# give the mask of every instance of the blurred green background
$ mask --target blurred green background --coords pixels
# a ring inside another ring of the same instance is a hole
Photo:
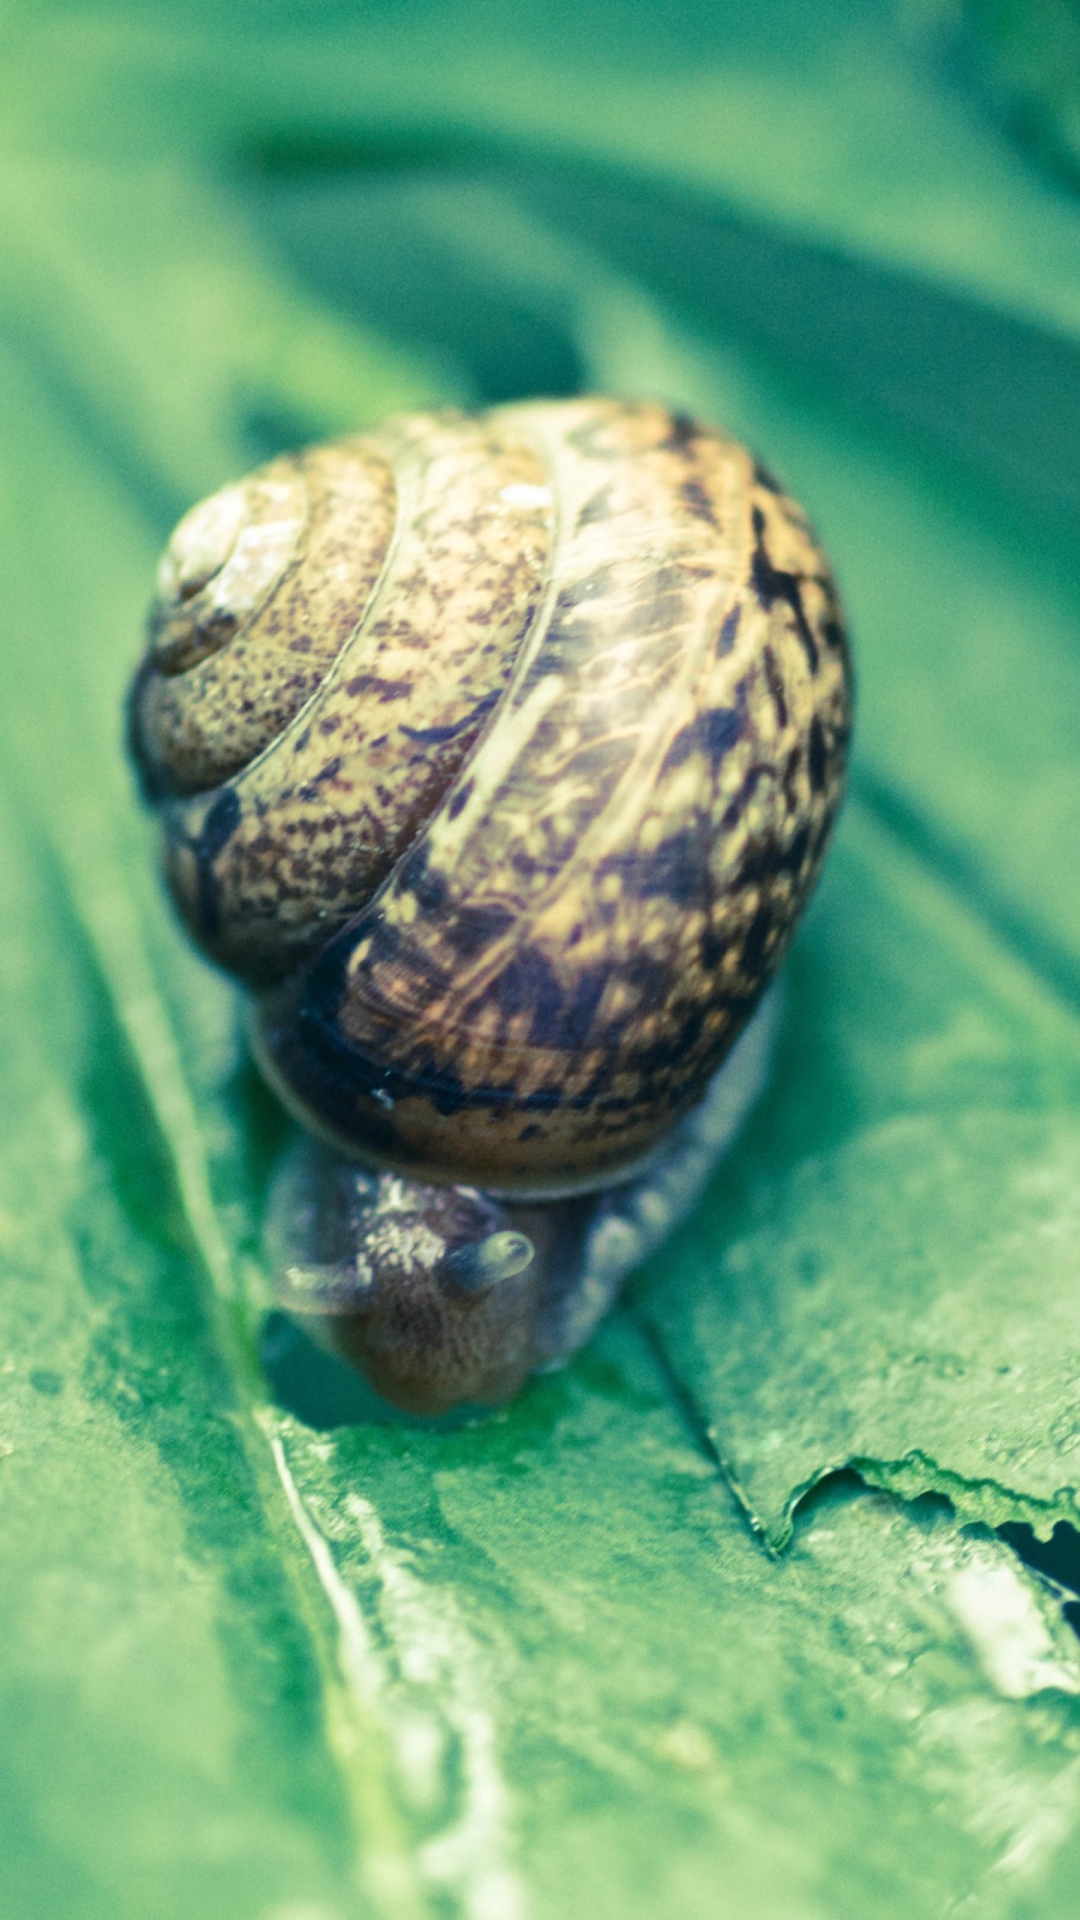
[[[9,1],[0,24],[0,634],[0,1908],[14,1920],[724,1920],[1072,1919],[1080,1870],[1080,724],[1080,10],[1072,0],[549,0],[541,4]],[[827,874],[790,966],[780,1060],[768,1095],[694,1220],[652,1264],[585,1354],[499,1415],[441,1433],[371,1419],[264,1309],[259,1217],[284,1123],[246,1061],[230,991],[189,953],[165,910],[122,750],[121,709],[159,548],[188,504],[274,450],[421,402],[478,402],[587,388],[660,395],[747,437],[807,505],[837,565],[855,633],[861,699],[851,795]]]

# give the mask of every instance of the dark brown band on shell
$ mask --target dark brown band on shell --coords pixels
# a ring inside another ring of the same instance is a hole
[[[842,790],[851,696],[848,656],[831,575],[802,515],[736,443],[654,405],[589,400],[514,406],[480,416],[416,416],[350,448],[396,475],[396,527],[366,611],[316,683],[252,763],[200,796],[165,801],[164,820],[172,889],[206,950],[265,991],[257,1014],[258,1044],[270,1075],[309,1125],[358,1154],[430,1179],[538,1195],[603,1184],[637,1164],[700,1094],[775,971],[814,881]],[[136,697],[136,738],[148,727],[163,676],[145,668]],[[173,675],[172,687],[226,659],[234,639]],[[286,568],[304,568],[304,533]],[[159,788],[168,777],[146,749]]]

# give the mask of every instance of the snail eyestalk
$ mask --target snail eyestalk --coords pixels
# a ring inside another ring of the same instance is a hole
[[[466,1294],[481,1294],[500,1282],[525,1271],[535,1258],[535,1247],[526,1235],[509,1230],[503,1230],[490,1235],[478,1242],[459,1247],[446,1258],[445,1267],[455,1286]]]

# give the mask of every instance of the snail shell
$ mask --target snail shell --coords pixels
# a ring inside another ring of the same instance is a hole
[[[323,1317],[356,1325],[392,1297],[413,1384],[384,1369],[383,1390],[414,1402],[504,1396],[545,1353],[572,1344],[567,1306],[612,1191],[645,1193],[687,1150],[708,1092],[775,973],[815,879],[841,796],[852,700],[849,659],[832,576],[800,510],[737,443],[657,404],[588,399],[403,417],[378,430],[280,459],[196,508],[178,526],[162,563],[147,652],[131,693],[131,738],[146,790],[160,811],[168,885],[196,941],[251,989],[254,1048],[271,1082],[313,1135],[369,1172],[324,1154],[293,1213],[346,1219],[352,1252],[289,1269],[319,1273]],[[477,1319],[480,1301],[522,1296],[514,1327],[454,1371],[432,1333],[430,1363],[402,1305],[423,1273],[432,1300]],[[466,1252],[496,1236],[510,1266],[517,1232],[533,1247],[532,1262],[487,1280]],[[358,1258],[357,1236],[385,1242],[394,1218],[395,1260]],[[354,1270],[353,1314],[324,1273]]]

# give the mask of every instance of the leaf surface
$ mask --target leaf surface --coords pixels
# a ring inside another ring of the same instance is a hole
[[[1075,372],[1080,305],[1075,207],[1022,165],[945,61],[938,10],[778,0],[768,35],[754,9],[583,7],[496,9],[128,5],[11,10],[0,186],[0,529],[6,585],[0,859],[0,1590],[0,1841],[7,1910],[26,1920],[204,1920],[531,1920],[666,1914],[809,1920],[973,1911],[1010,1920],[1071,1915],[1080,1845],[1080,1666],[1065,1591],[1020,1562],[1007,1537],[1065,1577],[1078,1497],[1075,1286],[1080,1240],[1080,916]],[[808,503],[839,565],[857,637],[861,708],[852,800],[789,975],[773,1083],[731,1162],[586,1355],[496,1417],[444,1432],[387,1423],[265,1307],[260,1211],[284,1122],[247,1063],[232,995],[191,956],[168,918],[122,756],[122,706],[159,543],[188,501],[285,443],[408,407],[592,384],[660,393],[722,419],[764,451]]]

